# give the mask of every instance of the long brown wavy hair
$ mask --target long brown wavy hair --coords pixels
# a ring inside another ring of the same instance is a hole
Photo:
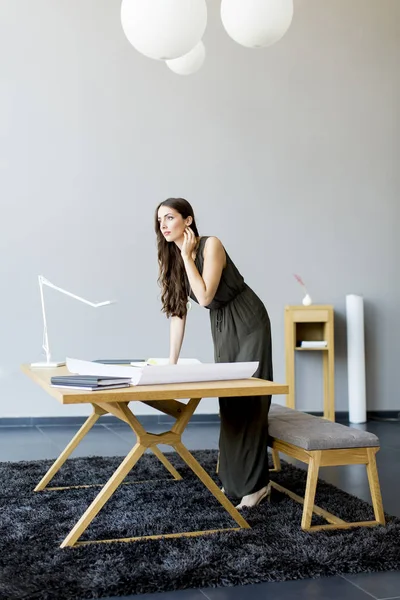
[[[164,236],[161,232],[158,220],[158,211],[161,206],[166,206],[176,210],[185,219],[191,216],[193,221],[190,226],[197,239],[199,235],[195,220],[193,209],[189,202],[182,198],[170,198],[158,204],[155,214],[155,230],[157,238],[157,246],[159,270],[158,282],[161,288],[162,311],[165,312],[168,317],[173,316],[184,317],[187,312],[186,306],[189,289],[189,285],[180,250],[176,244],[172,242],[167,242]]]

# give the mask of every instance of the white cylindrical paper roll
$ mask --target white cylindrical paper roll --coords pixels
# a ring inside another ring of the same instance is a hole
[[[364,423],[367,421],[366,408],[366,386],[365,363],[364,321],[364,304],[361,296],[351,294],[346,296],[347,338],[348,383],[349,413],[349,421],[352,423]]]

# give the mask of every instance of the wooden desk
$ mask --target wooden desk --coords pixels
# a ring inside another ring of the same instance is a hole
[[[191,454],[181,441],[181,437],[202,397],[222,397],[275,395],[288,393],[288,386],[254,378],[242,380],[140,386],[102,391],[71,390],[52,387],[50,381],[52,376],[69,374],[66,367],[51,369],[34,369],[27,365],[22,365],[22,371],[62,404],[91,404],[94,410],[35,488],[36,492],[44,489],[95,423],[102,415],[111,414],[127,423],[136,434],[137,440],[133,447],[61,544],[61,547],[82,545],[99,542],[132,541],[176,537],[197,536],[222,531],[239,530],[250,526],[217,485]],[[183,479],[167,458],[158,448],[158,444],[166,444],[172,446],[179,455],[227,511],[239,526],[234,528],[175,533],[171,534],[79,542],[79,538],[148,448],[152,451],[176,480]],[[132,412],[129,402],[142,402],[176,419],[170,430],[160,434],[154,434],[147,432]],[[191,398],[187,404],[176,400]]]

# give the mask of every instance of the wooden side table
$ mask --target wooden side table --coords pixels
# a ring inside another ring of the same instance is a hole
[[[285,306],[285,348],[286,370],[286,381],[289,386],[289,392],[286,398],[286,406],[295,409],[295,351],[312,351],[322,352],[323,368],[323,412],[326,419],[335,421],[334,394],[334,316],[333,305],[316,305],[306,306]],[[303,341],[327,341],[326,347],[305,348],[299,345]]]

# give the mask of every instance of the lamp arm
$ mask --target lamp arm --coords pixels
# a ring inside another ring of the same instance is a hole
[[[51,358],[49,344],[47,322],[44,299],[43,286],[45,285],[68,296],[80,301],[95,308],[112,304],[116,301],[93,302],[89,301],[66,290],[55,285],[44,277],[40,275],[38,277],[40,292],[42,313],[43,319],[43,341],[42,346],[45,352],[46,356],[46,362],[49,363]]]
[[[84,303],[93,307],[98,307],[108,305],[114,303],[113,301],[96,302],[92,302],[87,300],[68,291],[55,285],[41,275],[39,277],[39,284],[42,290],[42,285],[45,285],[62,293],[68,296],[78,300]]]

